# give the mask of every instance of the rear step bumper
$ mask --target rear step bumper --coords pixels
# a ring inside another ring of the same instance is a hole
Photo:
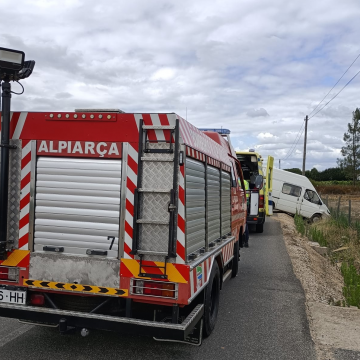
[[[164,338],[172,340],[184,341],[201,319],[204,312],[204,305],[202,304],[196,306],[193,310],[181,324],[176,324],[143,320],[131,318],[111,316],[78,312],[22,305],[6,304],[0,304],[0,317],[14,318],[40,324],[40,323],[57,325],[65,319],[67,326],[72,327],[124,332],[132,334]]]

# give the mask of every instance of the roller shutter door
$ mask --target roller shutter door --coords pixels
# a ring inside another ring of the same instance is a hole
[[[231,230],[231,191],[230,193],[231,185],[231,181],[230,174],[226,172],[222,171],[222,180],[221,187],[222,191],[221,198],[221,229],[222,235],[228,234]]]
[[[205,167],[203,163],[187,158],[185,164],[186,168],[185,172],[186,202],[186,246],[188,255],[204,247],[205,247]]]
[[[45,246],[64,248],[63,254],[70,254],[87,255],[87,250],[96,250],[107,251],[107,254],[100,255],[109,258],[116,258],[118,254],[118,243],[120,208],[121,160],[64,158],[39,157],[37,163],[35,214],[34,251],[43,251]]]
[[[220,170],[217,168],[211,166],[207,166],[207,224],[208,242],[210,243],[219,238],[220,238],[220,175]]]

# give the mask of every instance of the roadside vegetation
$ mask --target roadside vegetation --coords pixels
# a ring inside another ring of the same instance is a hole
[[[318,242],[320,246],[327,247],[330,261],[340,269],[344,279],[344,283],[343,294],[346,302],[335,304],[346,306],[357,306],[360,310],[360,221],[351,221],[350,225],[348,215],[334,209],[330,209],[332,216],[328,219],[314,224],[310,224],[299,215],[295,215],[295,224],[297,231],[303,235],[308,237],[310,241]]]

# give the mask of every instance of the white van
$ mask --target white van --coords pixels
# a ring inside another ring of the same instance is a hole
[[[330,212],[317,193],[313,185],[307,177],[286,171],[285,170],[273,169],[273,179],[272,190],[273,204],[274,208],[294,215],[296,212],[306,218],[310,219],[315,222],[325,216],[329,216]]]

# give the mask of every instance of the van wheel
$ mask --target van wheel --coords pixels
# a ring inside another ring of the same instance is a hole
[[[216,260],[215,260],[210,276],[209,282],[205,290],[204,312],[203,331],[204,336],[207,337],[209,336],[215,327],[216,322],[219,308],[220,290],[220,271]]]
[[[257,224],[256,227],[256,232],[259,233],[263,233],[263,228],[264,224]]]
[[[234,245],[234,257],[232,261],[232,272],[231,277],[233,278],[237,276],[238,272],[240,256],[239,249],[239,242],[241,241],[236,241]]]
[[[316,214],[312,216],[310,220],[311,223],[316,223],[320,221],[321,219],[321,215],[317,214]]]

